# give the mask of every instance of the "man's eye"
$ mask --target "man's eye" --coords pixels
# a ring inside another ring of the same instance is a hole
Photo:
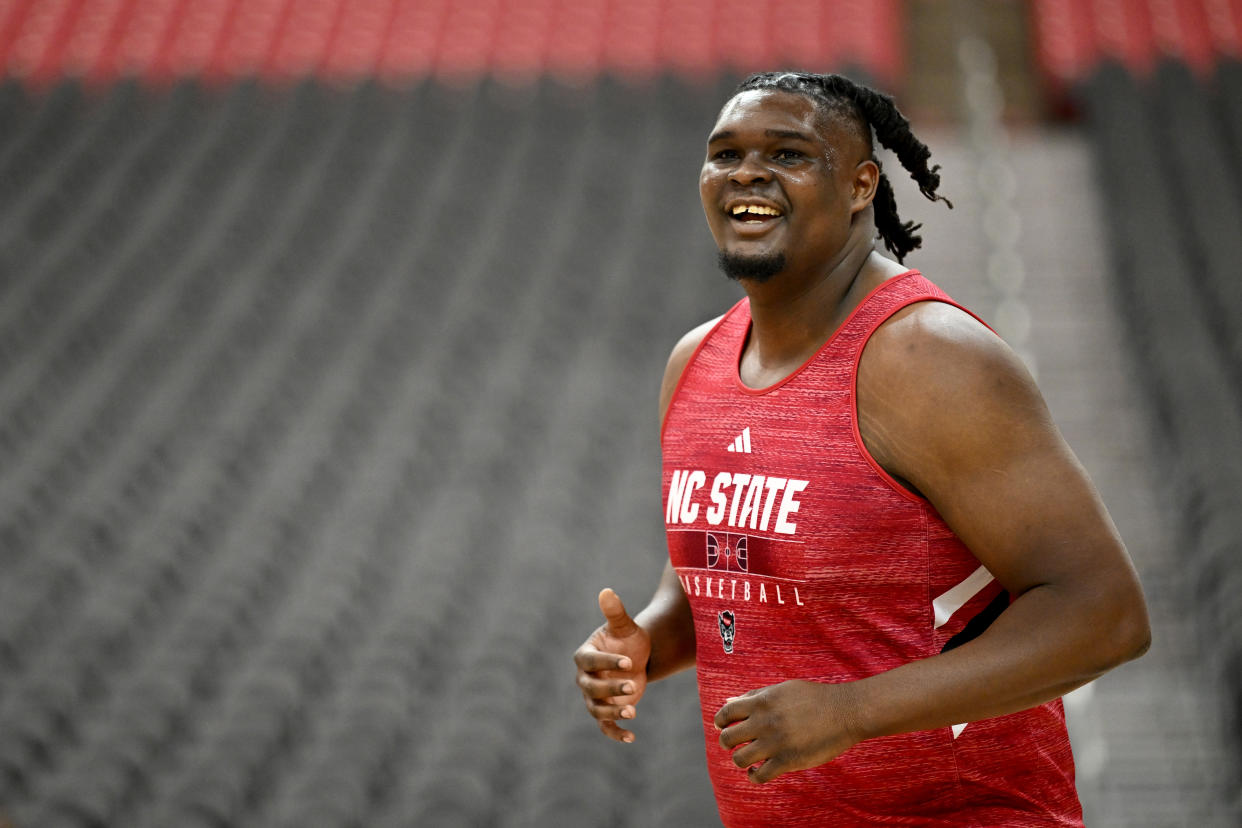
[[[729,149],[724,149],[718,151],[712,155],[713,160],[735,160],[738,156],[736,151]]]
[[[778,161],[793,161],[803,159],[803,155],[800,151],[786,149],[778,151],[775,156]]]

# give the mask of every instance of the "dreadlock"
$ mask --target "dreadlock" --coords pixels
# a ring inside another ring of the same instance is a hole
[[[940,184],[939,165],[928,167],[930,150],[912,134],[908,120],[900,113],[891,97],[856,83],[841,75],[788,72],[761,72],[750,76],[735,89],[734,95],[751,90],[778,90],[811,97],[828,116],[845,116],[863,135],[868,151],[872,150],[872,131],[881,144],[894,153],[927,199],[934,201],[943,201],[952,209],[950,200],[936,193]],[[901,261],[911,251],[921,245],[922,237],[914,234],[922,225],[911,222],[902,223],[898,215],[892,186],[885,174],[881,172],[873,202],[876,228],[888,249]]]

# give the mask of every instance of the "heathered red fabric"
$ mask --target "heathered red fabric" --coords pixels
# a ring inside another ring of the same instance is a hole
[[[756,787],[719,745],[712,719],[727,698],[793,678],[836,683],[855,680],[934,654],[1003,591],[925,500],[910,494],[883,472],[863,447],[855,418],[854,391],[858,360],[871,333],[894,312],[916,301],[952,301],[914,270],[878,286],[813,358],[782,383],[757,391],[742,385],[737,368],[751,319],[746,299],[734,306],[703,342],[688,365],[668,410],[663,433],[663,486],[670,557],[693,608],[697,645],[697,666],[708,767],[725,826],[1082,826],[1062,705],[1059,700],[1015,714],[968,724],[956,737],[949,727],[865,741],[830,763]]]

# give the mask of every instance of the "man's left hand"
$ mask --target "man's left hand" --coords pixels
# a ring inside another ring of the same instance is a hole
[[[785,773],[817,766],[832,760],[862,740],[857,722],[857,688],[851,684],[829,684],[805,681],[787,681],[780,684],[758,689],[728,700],[715,715],[715,726],[721,730],[720,745],[731,752],[734,764],[747,770],[749,780],[758,784],[770,781]]]

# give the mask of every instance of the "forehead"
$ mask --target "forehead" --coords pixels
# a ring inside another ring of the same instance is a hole
[[[719,114],[712,135],[724,131],[736,132],[755,130],[794,130],[822,139],[831,133],[815,101],[804,95],[778,90],[747,90],[738,94],[726,102]]]

